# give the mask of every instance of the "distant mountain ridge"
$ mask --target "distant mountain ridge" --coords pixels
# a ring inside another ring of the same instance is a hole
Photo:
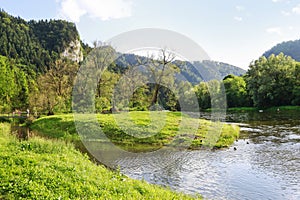
[[[198,62],[193,62],[193,64],[201,73],[205,81],[210,81],[208,80],[216,79],[220,80],[230,74],[238,76],[244,75],[246,72],[246,70],[240,68],[223,62],[214,61],[210,60],[205,60],[201,62],[197,61]]]
[[[74,61],[79,62],[83,60],[83,54],[87,54],[92,48],[82,43],[77,29],[74,23],[61,20],[45,20],[35,21],[33,20],[27,21],[19,17],[12,16],[0,9],[0,55],[4,56],[10,59],[14,59],[19,63],[29,66],[36,72],[44,72],[48,70],[47,68],[59,58],[66,57]],[[244,74],[246,71],[235,66],[220,62],[206,60],[204,61],[189,62],[175,61],[173,62],[181,67],[181,75],[192,84],[197,84],[201,81],[208,81],[212,79],[221,79],[230,74],[239,76]],[[116,66],[113,70],[117,72],[122,72],[129,65],[134,65],[138,63],[138,60],[145,59],[145,57],[134,55],[136,54],[124,54],[118,53],[118,58],[116,61]]]
[[[281,52],[288,56],[290,56],[297,61],[299,61],[300,63],[300,38],[299,40],[289,41],[284,42],[280,43],[273,47],[269,50],[264,53],[263,56],[268,57],[272,54],[273,54],[277,55],[281,53]]]
[[[209,60],[189,62],[185,61],[179,61],[177,60],[173,62],[181,69],[181,74],[186,80],[195,85],[202,81],[208,81],[214,79],[221,80],[225,77],[230,74],[240,76],[246,73],[245,70],[235,66],[221,62],[213,61]],[[145,57],[133,54],[120,54],[116,61],[116,65],[118,66],[120,71],[125,70],[129,66],[133,66],[138,64],[139,60],[145,59]]]

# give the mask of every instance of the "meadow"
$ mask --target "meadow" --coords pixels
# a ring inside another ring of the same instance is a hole
[[[123,175],[118,171],[112,171],[107,169],[101,165],[97,165],[91,161],[87,155],[83,154],[74,147],[74,145],[63,140],[47,139],[37,136],[33,136],[26,140],[20,140],[14,135],[10,134],[10,124],[6,123],[0,123],[0,199],[134,199],[189,199],[200,198],[200,196],[194,197],[172,191],[164,187],[149,184],[144,181],[133,180]]]
[[[137,151],[143,151],[143,149],[157,149],[165,146],[172,147],[193,149],[197,149],[205,147],[214,148],[220,148],[229,147],[239,136],[239,127],[233,125],[201,119],[197,119],[184,115],[179,112],[160,112],[134,111],[134,112],[114,114],[96,114],[98,124],[92,123],[89,117],[82,116],[79,121],[76,120],[77,125],[81,124],[86,127],[88,132],[94,132],[92,136],[89,133],[89,138],[84,138],[84,135],[78,135],[74,121],[74,116],[70,114],[57,115],[45,117],[38,119],[31,125],[31,129],[38,132],[43,136],[53,138],[60,138],[67,141],[77,142],[81,139],[88,139],[92,138],[99,141],[103,138],[97,130],[101,127],[101,131],[105,134],[104,142],[110,141],[128,150]]]

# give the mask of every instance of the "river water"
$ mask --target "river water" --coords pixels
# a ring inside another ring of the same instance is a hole
[[[282,112],[260,113],[255,112],[241,113],[228,113],[226,119],[227,123],[237,123],[241,128],[241,137],[230,148],[219,150],[175,151],[163,151],[152,154],[139,154],[128,156],[120,156],[112,161],[115,165],[119,165],[122,172],[132,178],[145,180],[151,183],[167,186],[174,190],[190,194],[200,194],[206,199],[273,199],[288,199],[293,200],[300,199],[300,111],[280,111]],[[202,117],[209,118],[209,114],[205,113]]]

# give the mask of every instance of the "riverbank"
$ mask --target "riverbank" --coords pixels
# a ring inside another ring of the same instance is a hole
[[[150,156],[140,156],[137,158],[133,156],[121,156],[115,159],[117,164],[120,164],[122,172],[137,179],[144,180],[151,183],[160,182],[176,190],[185,191],[189,193],[200,193],[206,199],[300,199],[300,192],[299,188],[300,182],[300,111],[294,111],[269,112],[228,112],[226,119],[232,123],[237,123],[241,128],[241,132],[240,139],[233,144],[230,148],[216,151],[177,151],[169,154],[159,153],[154,157]],[[160,171],[162,163],[170,163],[169,166]],[[150,163],[144,166],[137,174],[138,166],[144,163]],[[209,118],[212,113],[204,113],[204,117]]]
[[[183,194],[174,192],[168,189],[158,186],[149,184],[144,181],[133,180],[117,172],[111,171],[100,165],[95,164],[85,155],[76,150],[73,144],[60,140],[50,140],[35,136],[31,137],[27,140],[20,141],[14,136],[10,134],[10,124],[0,123],[0,175],[1,179],[0,184],[0,199],[158,199],[193,199],[193,197]]]
[[[211,147],[219,148],[228,147],[239,137],[239,127],[232,125],[217,123],[206,120],[190,118],[186,116],[181,116],[181,113],[177,112],[173,112],[157,113],[158,118],[156,119],[150,118],[149,112],[130,112],[129,117],[133,120],[128,120],[126,113],[112,114],[100,114],[96,116],[103,131],[110,141],[130,151],[140,151],[160,148],[164,146],[177,147],[181,147],[192,149],[198,149],[204,146],[212,145]],[[77,133],[74,122],[74,118],[72,114],[65,114],[63,115],[59,115],[40,118],[31,125],[31,129],[38,132],[46,137],[57,138],[77,143],[81,139]],[[198,124],[200,125],[194,130],[190,130],[190,127],[184,127],[179,124],[184,120],[193,125]],[[186,129],[186,132],[178,137],[177,136],[179,129]],[[217,137],[217,141],[211,142],[210,137]],[[165,119],[159,118],[164,114]],[[84,123],[89,124],[89,122],[85,122]],[[92,131],[92,124],[90,128]]]
[[[300,106],[279,106],[277,107],[273,107],[269,108],[261,109],[254,107],[240,107],[228,108],[227,111],[243,111],[241,112],[250,111],[260,111],[258,110],[267,111],[274,111],[279,112],[277,111],[293,110],[300,110]]]

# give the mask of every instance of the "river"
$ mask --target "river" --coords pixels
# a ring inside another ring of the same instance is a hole
[[[279,112],[263,112],[227,113],[226,121],[229,123],[237,123],[241,128],[241,134],[239,140],[234,143],[231,148],[219,150],[175,151],[164,151],[126,156],[122,155],[116,158],[112,161],[114,165],[119,165],[121,172],[133,178],[146,180],[148,182],[167,186],[174,190],[191,194],[200,194],[206,199],[249,199],[253,200],[262,199],[286,199],[293,200],[300,199],[300,111],[281,111]],[[202,117],[206,118],[210,117],[208,113],[202,113]]]

